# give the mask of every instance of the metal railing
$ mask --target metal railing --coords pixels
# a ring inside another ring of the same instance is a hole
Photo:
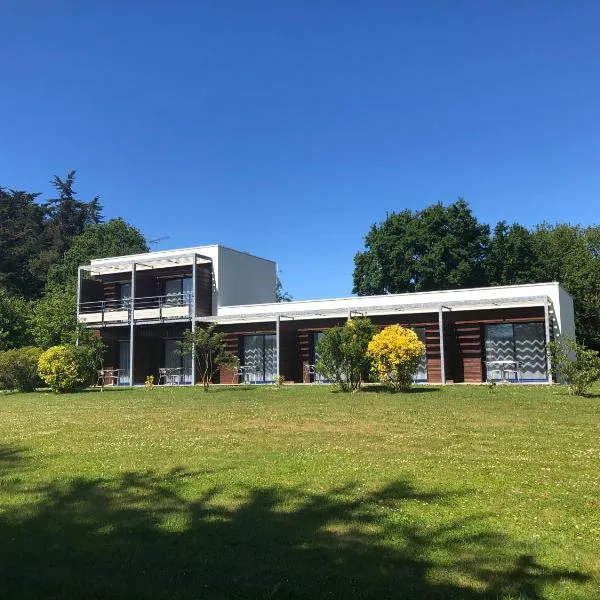
[[[180,318],[190,318],[193,304],[193,293],[189,292],[175,293],[158,296],[153,296],[95,301],[79,302],[79,321],[85,323],[130,322],[132,307],[135,320],[156,320]]]

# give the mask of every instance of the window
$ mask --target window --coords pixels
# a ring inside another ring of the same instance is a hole
[[[323,337],[325,332],[321,331],[316,331],[318,332],[313,332],[313,361],[312,361],[315,366],[315,371],[313,377],[313,381],[323,383],[328,381],[325,377],[316,370],[316,366],[319,359],[319,355],[317,349],[319,343]]]
[[[130,309],[131,299],[131,282],[125,283],[119,283],[117,293],[118,291],[118,305],[120,309],[125,310]]]
[[[243,364],[248,370],[247,380],[254,383],[259,383],[274,382],[276,375],[276,346],[275,335],[271,334],[264,335],[252,335],[244,336]]]
[[[165,361],[164,366],[168,369],[181,369],[174,381],[179,383],[192,384],[192,358],[191,353],[182,356],[178,350],[178,339],[164,339],[164,349]]]
[[[170,279],[165,281],[165,288],[166,304],[173,306],[187,306],[191,305],[193,292],[192,287],[192,282],[194,280],[190,277],[183,277],[185,278]]]
[[[527,381],[541,381],[547,379],[546,351],[544,323],[532,322],[530,323],[500,324],[486,326],[485,333],[485,346],[486,362],[503,361],[517,361],[519,365],[520,379]]]
[[[129,385],[130,381],[130,346],[129,341],[118,341],[119,353],[119,358],[118,367],[121,371],[119,379],[119,385]]]
[[[412,380],[416,383],[426,383],[428,379],[427,366],[426,352],[424,352],[420,359],[417,371]],[[424,327],[414,327],[413,330],[416,334],[421,342],[426,346],[426,336]]]

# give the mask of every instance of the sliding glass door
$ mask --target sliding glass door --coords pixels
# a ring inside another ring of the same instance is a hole
[[[170,372],[171,376],[173,382],[188,384],[192,383],[191,379],[192,375],[192,358],[190,353],[183,356],[178,353],[178,339],[164,339],[165,368],[175,370]]]
[[[129,341],[118,341],[119,349],[119,360],[118,367],[120,371],[118,382],[119,385],[129,385],[130,381],[130,346]]]
[[[428,379],[427,368],[426,352],[423,352],[422,356],[421,356],[417,370],[412,380],[416,383],[426,383]],[[424,327],[415,327],[413,329],[416,334],[421,342],[426,346],[426,336]]]
[[[249,335],[244,337],[243,364],[247,371],[246,380],[253,383],[262,383],[273,382],[276,377],[276,342],[275,335],[271,334],[265,334],[263,335]]]
[[[530,323],[498,324],[485,326],[485,351],[488,370],[495,365],[507,364],[512,361],[517,363],[520,381],[543,381],[547,380],[546,350],[544,324],[537,322]]]

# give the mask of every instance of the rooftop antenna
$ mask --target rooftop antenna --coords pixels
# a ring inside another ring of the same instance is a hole
[[[170,236],[165,236],[157,238],[147,241],[148,245],[153,245],[158,243],[164,240],[166,240],[170,239]]]

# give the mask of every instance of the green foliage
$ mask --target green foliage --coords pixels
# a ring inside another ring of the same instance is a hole
[[[74,238],[71,246],[66,252],[62,260],[49,269],[47,284],[50,288],[58,287],[76,281],[78,266],[87,264],[94,259],[140,253],[149,251],[145,238],[137,229],[129,225],[122,219],[112,219],[107,222],[90,225],[80,234]]]
[[[208,390],[213,378],[221,367],[234,367],[239,365],[239,360],[237,356],[226,349],[226,334],[216,331],[216,324],[212,324],[206,327],[197,327],[194,333],[190,330],[185,330],[183,339],[179,344],[179,351],[181,355],[193,354],[197,366],[197,370],[204,389]]]
[[[276,302],[291,302],[293,299],[289,293],[283,289],[283,285],[278,275],[277,274],[276,283]]]
[[[363,295],[449,289],[484,285],[485,281],[483,262],[489,242],[489,226],[478,223],[467,203],[461,198],[449,206],[438,203],[419,211],[405,210],[399,213],[392,213],[380,224],[373,225],[365,239],[366,250],[355,255],[354,286],[352,292]]]
[[[518,224],[507,225],[506,221],[501,221],[496,226],[487,253],[484,264],[487,279],[486,283],[490,285],[506,285],[530,283],[539,280],[542,275],[539,270],[538,259],[535,253],[532,233],[526,228]]]
[[[31,334],[37,345],[43,348],[48,348],[55,345],[75,344],[77,337],[78,327],[76,314],[77,310],[76,286],[73,282],[64,286],[55,288],[47,292],[45,296],[34,304],[30,320],[30,328]]]
[[[33,347],[23,347],[21,348],[8,350],[0,353],[0,389],[16,390],[24,392],[34,391],[40,384],[38,372],[38,362],[43,350]]]
[[[50,268],[61,261],[76,237],[88,227],[101,221],[101,209],[98,196],[87,202],[80,201],[75,198],[76,194],[73,188],[75,177],[75,171],[70,171],[64,180],[57,176],[52,180],[52,184],[58,192],[58,197],[47,200],[44,206],[45,212],[45,218],[43,226],[43,247],[32,262],[32,269],[39,279],[45,282]]]
[[[355,391],[359,389],[362,383],[368,379],[371,364],[367,352],[368,344],[378,329],[366,318],[349,319],[342,327],[334,327],[327,330],[319,342],[317,350],[319,357],[316,367],[319,373],[339,387],[343,391]]]
[[[554,281],[559,281],[574,299],[577,337],[593,349],[600,350],[600,226],[583,227],[569,224],[542,225],[530,230],[516,223],[509,226],[504,220],[498,223],[490,240],[488,225],[478,223],[464,199],[446,207],[439,203],[416,212],[409,210],[389,214],[383,222],[372,226],[365,240],[365,250],[355,255],[354,284],[353,291],[359,295],[408,292],[492,285],[506,285]]]
[[[396,324],[385,327],[381,332],[375,334],[368,345],[368,354],[372,362],[372,368],[379,381],[392,392],[408,390],[412,383],[413,377],[417,371],[421,357],[425,351],[425,346],[419,339],[416,333],[411,329]]]
[[[566,224],[549,225],[545,224],[535,229],[532,235],[533,246],[538,262],[538,270],[535,274],[537,281],[555,280],[560,282],[573,297],[575,310],[575,321],[577,338],[586,345],[596,350],[600,350],[600,226],[583,227]]]
[[[549,350],[551,354],[553,370],[558,377],[565,382],[570,393],[576,395],[584,395],[594,383],[600,379],[600,357],[597,351],[587,348],[583,344],[579,344],[570,338],[563,337],[550,343]]]
[[[43,246],[44,208],[36,202],[37,194],[18,191],[6,190],[0,187],[0,285],[13,294],[32,297],[38,294],[44,283],[34,276],[31,269],[32,262],[41,251]]]
[[[27,345],[31,342],[29,331],[28,319],[31,308],[30,302],[20,297],[11,295],[0,287],[0,351]]]
[[[40,377],[54,392],[61,393],[81,390],[92,383],[98,367],[98,358],[93,347],[89,346],[76,346],[61,345],[54,346],[43,352],[38,361],[38,368]]]

